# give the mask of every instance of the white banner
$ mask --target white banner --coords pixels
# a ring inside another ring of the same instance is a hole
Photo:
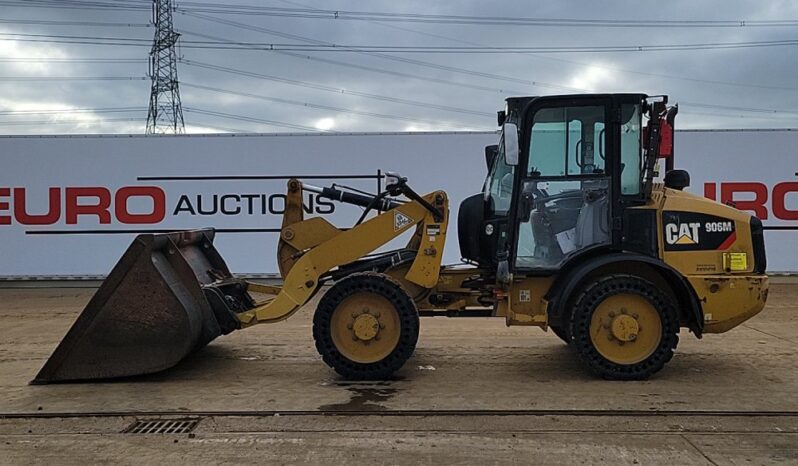
[[[275,253],[287,180],[295,176],[320,187],[338,183],[374,193],[378,188],[379,176],[386,171],[397,171],[408,177],[410,183],[420,194],[443,188],[449,194],[452,218],[444,259],[448,264],[459,261],[455,216],[461,199],[480,191],[486,172],[483,147],[497,142],[495,133],[419,133],[413,134],[295,135],[198,135],[175,137],[103,136],[0,137],[0,277],[53,276],[95,276],[107,274],[137,232],[214,227],[220,230],[215,243],[233,272],[244,274],[276,274]],[[792,149],[798,146],[798,131],[689,131],[676,135],[676,166],[690,171],[693,181],[691,191],[737,202],[738,207],[756,212],[770,229],[766,236],[770,271],[798,271],[798,260],[793,245],[798,225],[798,161]],[[310,215],[322,215],[338,226],[349,227],[362,214],[359,208],[309,196],[305,206]]]
[[[795,248],[798,237],[798,130],[735,130],[730,131],[677,131],[675,138],[675,167],[687,170],[691,176],[691,187],[687,190],[723,202],[733,202],[737,208],[757,215],[766,227],[765,238],[769,272],[798,272],[798,253]]]

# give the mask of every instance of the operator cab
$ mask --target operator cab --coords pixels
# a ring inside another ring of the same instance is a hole
[[[459,231],[461,251],[464,258],[481,265],[496,265],[507,260],[509,269],[537,273],[555,273],[570,259],[591,250],[604,248],[623,249],[621,225],[626,207],[645,204],[650,192],[653,164],[647,166],[644,147],[648,142],[644,121],[652,114],[658,114],[655,137],[659,141],[660,115],[664,114],[666,98],[653,104],[645,94],[600,94],[586,95],[508,98],[504,112],[499,112],[499,123],[502,127],[499,144],[494,151],[486,149],[489,172],[481,194],[467,199],[461,204]]]

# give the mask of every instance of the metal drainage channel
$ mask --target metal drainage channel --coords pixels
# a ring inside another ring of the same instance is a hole
[[[171,420],[157,419],[151,420],[138,420],[122,431],[122,433],[137,434],[184,434],[192,432],[199,423],[200,419],[175,419]]]

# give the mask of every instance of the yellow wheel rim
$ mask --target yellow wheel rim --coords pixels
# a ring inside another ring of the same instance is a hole
[[[607,297],[593,312],[590,325],[590,336],[593,345],[602,356],[613,363],[626,365],[635,364],[645,360],[655,352],[662,339],[662,323],[659,314],[654,306],[644,297],[633,294],[620,294]]]
[[[344,299],[333,312],[330,324],[332,341],[338,351],[346,358],[354,362],[367,364],[380,361],[388,357],[398,344],[401,332],[401,323],[399,314],[388,299],[374,293],[358,292]]]

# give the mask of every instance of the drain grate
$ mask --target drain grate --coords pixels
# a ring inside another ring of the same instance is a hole
[[[137,420],[123,431],[123,433],[140,434],[183,434],[192,432],[199,423],[199,419],[172,419],[168,420],[162,419],[156,419],[152,420]]]

